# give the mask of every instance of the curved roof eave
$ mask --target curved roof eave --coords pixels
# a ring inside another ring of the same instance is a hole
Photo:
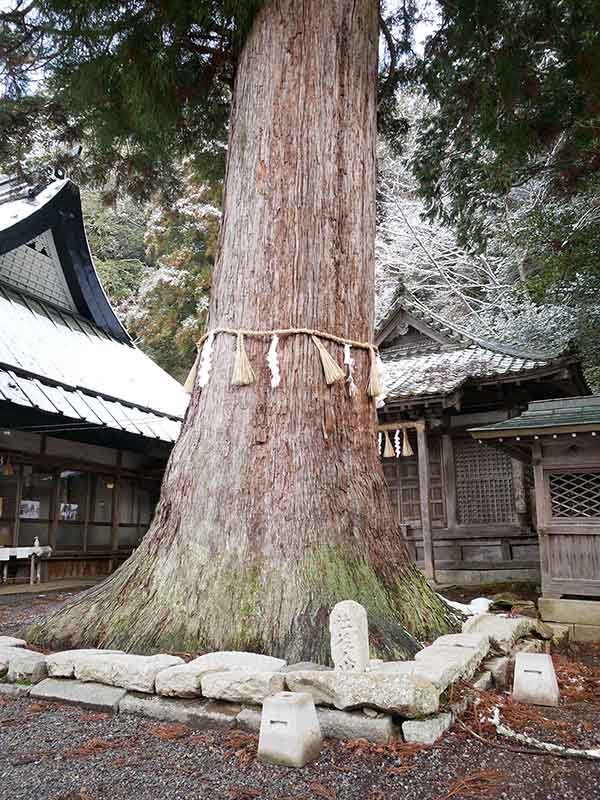
[[[67,284],[79,313],[90,320],[112,337],[123,343],[132,344],[131,339],[112,307],[99,280],[93,261],[85,231],[79,189],[72,181],[66,179],[52,183],[35,198],[18,200],[2,205],[0,216],[0,255],[27,243],[47,230],[51,230]]]

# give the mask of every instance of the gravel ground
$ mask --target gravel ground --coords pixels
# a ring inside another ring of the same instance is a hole
[[[257,738],[240,732],[195,732],[181,725],[162,725],[146,719],[94,713],[80,709],[0,696],[0,798],[14,800],[275,800],[477,800],[600,800],[600,764],[588,761],[513,752],[507,740],[496,738],[481,721],[484,711],[502,697],[483,692],[478,712],[468,711],[463,722],[491,741],[484,743],[458,725],[433,746],[419,748],[412,745],[381,747],[359,742],[326,742],[319,760],[300,770],[263,765],[256,758]],[[557,668],[565,702],[558,710],[506,705],[512,725],[542,739],[583,747],[600,747],[600,670],[597,666],[598,648],[581,648],[569,657],[561,655]],[[64,597],[0,596],[0,633],[21,634],[32,621],[57,606]]]
[[[73,708],[6,699],[0,708],[0,796],[14,800],[172,800],[200,798],[208,800],[391,800],[445,800],[451,797],[509,798],[513,800],[593,800],[600,797],[600,767],[593,763],[553,757],[522,755],[500,750],[451,731],[437,745],[414,752],[412,747],[384,748],[355,743],[327,743],[318,761],[300,770],[268,766],[255,760],[256,738],[245,734],[217,732],[195,733],[180,725],[162,725],[135,717],[101,715]],[[492,791],[473,793],[472,781],[482,769],[487,775],[479,777],[479,785]],[[451,793],[458,780],[471,779],[471,789]]]
[[[70,597],[76,592],[63,591],[57,592],[52,592],[36,594],[26,594],[0,595],[0,634],[25,638],[25,634],[29,626],[38,621],[42,617],[56,610]]]

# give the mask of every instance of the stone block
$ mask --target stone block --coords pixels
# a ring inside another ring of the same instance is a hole
[[[499,656],[486,659],[483,663],[483,668],[491,673],[491,674],[494,685],[498,688],[506,688],[508,685],[510,662],[510,658],[507,656]]]
[[[62,651],[48,655],[46,660],[47,662],[48,676],[56,678],[70,678],[74,677],[76,665],[95,655],[101,656],[111,654],[119,654],[123,651],[113,650],[89,649],[74,649],[76,650]]]
[[[26,647],[26,642],[25,640],[9,636],[0,635],[0,648],[8,647],[10,648],[17,647],[21,648]]]
[[[324,708],[317,708],[317,715],[323,737],[332,739],[349,740],[364,739],[373,743],[386,744],[398,738],[398,730],[394,723],[391,715],[385,714],[380,714],[375,717],[366,716],[361,710],[347,712]]]
[[[0,696],[16,698],[24,696],[28,696],[32,687],[27,685],[0,683]]]
[[[21,648],[11,648],[12,653],[9,657],[8,670],[6,678],[9,683],[14,683],[22,681],[35,684],[47,677],[46,656],[37,652],[28,650]]]
[[[487,670],[479,673],[472,680],[471,684],[473,688],[479,691],[485,691],[491,688],[493,681],[491,672]]]
[[[542,619],[546,622],[571,623],[582,625],[593,625],[600,626],[600,601],[540,598],[538,601],[538,608]]]
[[[431,669],[436,668],[441,669],[440,676],[447,674],[454,672],[448,683],[460,679],[469,679],[474,675],[482,661],[485,651],[481,646],[477,649],[465,646],[459,647],[440,645],[433,645],[418,652],[415,656],[418,674],[423,674],[421,670],[426,664]],[[444,676],[443,681],[448,680]],[[443,672],[446,668],[447,673]]]
[[[119,712],[123,714],[130,714],[152,718],[160,721],[180,723],[197,730],[212,729],[230,729],[235,727],[237,717],[242,709],[240,705],[203,700],[177,699],[131,693],[127,693],[119,705]]]
[[[586,642],[584,641],[592,642],[596,642],[600,641],[600,625],[584,625],[574,624],[571,636],[573,641]]]
[[[124,654],[101,654],[96,653],[86,656],[82,656],[75,664],[75,677],[79,680],[87,682],[96,682],[120,687],[132,691],[153,693],[155,688],[155,679],[159,672],[171,666],[184,663],[180,657],[163,654],[148,656]]]
[[[433,683],[413,674],[373,671],[366,673],[345,672],[336,670],[332,672],[310,671],[286,674],[286,682],[289,689],[295,692],[309,692],[317,705],[333,706],[338,709],[345,710],[368,707],[409,717],[426,715],[437,712],[439,705],[439,691]]]
[[[520,653],[516,654],[513,687],[513,699],[518,702],[529,704],[548,706],[557,706],[559,702],[559,690],[552,660],[550,655],[534,653]]]
[[[550,640],[554,637],[554,632],[550,624],[546,623],[540,619],[536,619],[533,631],[543,638],[543,639]]]
[[[543,624],[552,631],[552,637],[551,641],[554,646],[561,646],[567,643],[572,634],[572,625],[548,622]]]
[[[204,668],[209,668],[213,671],[223,672],[228,670],[254,672],[274,672],[279,671],[286,666],[286,660],[260,654],[240,651],[215,651],[198,657],[189,663]]]
[[[371,668],[371,672],[377,673],[404,674],[410,674],[414,672],[417,665],[415,661],[393,661],[389,662],[384,662]]]
[[[172,667],[162,671],[157,675],[155,684],[156,692],[162,696],[183,697],[198,697],[202,695],[202,678],[206,675],[231,671],[253,673],[267,672],[272,673],[288,669],[284,660],[258,654],[241,652],[216,652],[201,656],[188,663]]]
[[[463,633],[459,634],[450,634],[439,637],[432,643],[432,647],[437,647],[441,646],[446,647],[450,646],[455,647],[466,648],[474,651],[475,657],[479,657],[480,661],[487,655],[490,649],[490,645],[489,636],[485,633]]]
[[[332,610],[329,620],[331,655],[335,670],[365,672],[369,666],[369,636],[367,614],[366,609],[356,601],[346,600],[337,603]]]
[[[361,710],[348,712],[331,709],[317,707],[317,716],[323,737],[328,739],[347,740],[363,739],[378,744],[386,744],[398,738],[399,730],[390,715],[378,714],[374,717],[368,717]],[[241,729],[252,732],[260,731],[261,713],[261,707],[244,707],[237,718],[237,724]]]
[[[193,662],[170,667],[158,673],[155,682],[156,693],[162,696],[190,698],[202,696],[201,681],[203,676],[218,671],[218,668],[198,665]]]
[[[535,625],[535,620],[527,617],[504,617],[492,614],[481,614],[464,621],[462,628],[463,633],[480,633],[487,634],[491,642],[499,648],[504,654],[509,652],[517,640],[530,634]]]
[[[67,678],[47,678],[31,688],[30,696],[37,699],[68,704],[72,704],[96,710],[117,713],[119,708],[119,704],[126,694],[126,689],[95,683],[85,683]]]
[[[292,767],[302,767],[319,757],[322,745],[322,736],[313,699],[309,694],[301,693],[282,692],[274,696],[267,698],[263,706],[259,738],[258,759],[267,763]]]
[[[410,742],[426,744],[432,744],[440,738],[452,725],[453,718],[451,713],[447,712],[419,720],[408,720],[402,723],[402,731],[405,742]]]
[[[284,673],[302,671],[329,671],[333,669],[328,666],[321,665],[314,662],[297,662],[297,663],[285,666],[280,671]]]
[[[282,692],[285,687],[285,674],[281,672],[262,672],[254,673],[242,671],[228,671],[224,672],[206,674],[201,678],[202,696],[233,702],[256,704],[262,704],[266,698]]]

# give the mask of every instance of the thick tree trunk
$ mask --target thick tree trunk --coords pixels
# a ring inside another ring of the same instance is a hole
[[[230,386],[236,340],[223,334],[216,338],[211,378],[206,390],[195,389],[182,434],[171,456],[155,521],[140,547],[118,572],[37,628],[36,640],[48,644],[116,646],[139,652],[160,649],[252,649],[297,660],[328,658],[328,613],[336,600],[352,598],[367,606],[374,652],[402,657],[413,653],[417,645],[404,628],[421,639],[449,629],[452,615],[408,560],[393,515],[376,448],[376,411],[367,393],[368,355],[355,349],[360,392],[351,399],[344,384],[326,385],[313,342],[305,335],[280,339],[281,386],[272,390],[266,360],[269,340],[245,340],[258,382],[245,388]],[[232,112],[223,224],[210,313],[211,327],[264,329],[306,327],[365,342],[372,338],[374,307],[375,153],[375,97],[378,38],[377,0],[267,0],[246,42],[237,73]],[[328,343],[329,352],[341,363],[341,347]]]

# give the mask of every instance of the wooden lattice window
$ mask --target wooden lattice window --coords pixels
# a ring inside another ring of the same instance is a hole
[[[567,471],[549,473],[549,479],[552,515],[553,517],[584,518],[600,518],[600,472]]]
[[[457,504],[457,516],[460,524],[503,523],[513,523],[515,518],[515,510],[512,467],[510,456],[501,451],[482,445],[473,440],[455,440],[455,461]]]
[[[414,434],[409,435],[415,455],[409,457],[391,458],[383,460],[384,473],[391,492],[392,500],[399,522],[419,528],[421,523],[420,495],[419,486],[417,449]],[[442,477],[440,439],[430,439],[429,444],[430,468],[430,510],[433,527],[445,527],[445,507]]]

